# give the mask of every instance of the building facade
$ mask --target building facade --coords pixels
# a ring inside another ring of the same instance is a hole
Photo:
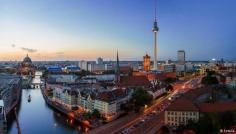
[[[46,92],[50,92],[51,96],[50,98],[54,101],[60,104],[66,108],[70,110],[80,109],[80,110],[88,112],[92,112],[96,108],[101,114],[103,116],[108,120],[111,120],[115,118],[119,113],[121,104],[126,103],[130,98],[129,90],[125,88],[123,89],[117,89],[115,88],[111,89],[107,89],[100,86],[96,83],[79,83],[81,82],[71,80],[71,82],[61,79],[63,78],[67,79],[67,77],[63,77],[59,74],[60,82],[55,75],[52,75],[53,78],[49,78],[46,85]],[[113,78],[114,80],[114,75]]]
[[[150,71],[151,65],[150,56],[146,54],[147,55],[143,56],[143,67],[144,71]]]
[[[30,57],[28,55],[27,53],[27,55],[21,63],[19,64],[18,69],[18,74],[25,76],[33,76],[35,72],[35,67],[32,62]]]
[[[88,62],[83,60],[79,61],[79,66],[81,70],[85,70],[88,71]]]
[[[177,58],[178,64],[185,64],[185,51],[183,50],[179,50],[177,53]]]
[[[190,100],[183,98],[182,98],[175,100],[165,111],[164,120],[166,125],[173,126],[177,127],[177,126],[181,125],[185,125],[187,124],[189,120],[196,121],[200,120],[199,119],[199,110]]]

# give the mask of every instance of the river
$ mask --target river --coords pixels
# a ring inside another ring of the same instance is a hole
[[[71,121],[64,115],[58,112],[46,104],[40,89],[23,89],[22,91],[20,105],[19,103],[18,110],[18,118],[22,134],[76,134],[81,133],[85,131],[88,131],[88,128],[77,123],[71,123]],[[12,119],[9,119],[8,124],[8,133],[11,134],[16,134],[18,133],[14,114],[10,114],[10,117],[13,117]],[[30,102],[28,102],[28,96],[31,95],[31,99],[32,98]]]

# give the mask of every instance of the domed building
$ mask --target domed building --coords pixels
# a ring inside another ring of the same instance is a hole
[[[35,67],[32,62],[30,57],[28,55],[27,53],[27,55],[24,59],[19,65],[18,72],[20,75],[25,75],[29,76],[34,75],[35,71]]]

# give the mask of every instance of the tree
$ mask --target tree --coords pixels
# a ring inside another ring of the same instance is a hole
[[[107,70],[102,73],[104,74],[115,74],[115,70]]]
[[[120,109],[125,112],[128,112],[133,110],[134,108],[134,104],[132,100],[129,100],[129,101],[120,105]]]
[[[92,116],[90,112],[85,112],[87,113],[83,113],[83,116],[86,120],[91,119],[91,115]]]
[[[212,85],[219,84],[219,83],[216,77],[212,76],[205,76],[204,78],[203,76],[201,83],[205,85]]]
[[[230,127],[234,125],[234,119],[233,121],[234,117],[233,112],[228,111],[226,112],[220,113],[220,118],[221,128],[229,129]]]
[[[190,119],[190,121],[189,119],[187,123],[188,123],[186,126],[187,129],[195,130],[196,132],[197,127],[196,122]]]
[[[172,91],[173,90],[173,86],[169,84],[168,86],[167,84],[166,90],[168,91]]]
[[[207,72],[207,76],[211,76],[215,74],[217,72],[208,70],[205,72]]]
[[[169,134],[170,133],[168,127],[166,126],[162,126],[161,129],[161,133],[164,134]]]
[[[91,72],[84,70],[79,71],[81,72],[75,72],[71,73],[81,77],[91,74]]]
[[[47,70],[45,70],[44,72],[43,70],[43,74],[42,77],[45,78],[51,73]]]
[[[100,112],[96,109],[93,110],[91,115],[96,118],[100,118],[101,116]]]
[[[153,98],[150,94],[149,95],[147,91],[140,87],[138,89],[137,87],[134,91],[133,96],[132,94],[132,99],[134,103],[136,111],[137,110],[138,110],[142,107],[146,105],[152,104],[151,103],[153,99]]]
[[[165,82],[169,84],[175,82],[177,80],[175,78],[167,77],[165,80]]]

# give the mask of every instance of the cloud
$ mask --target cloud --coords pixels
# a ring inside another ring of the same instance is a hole
[[[33,53],[38,51],[35,49],[29,48],[21,47],[21,50],[26,51],[30,53]]]
[[[17,46],[14,44],[10,45],[14,48]]]
[[[60,55],[64,55],[64,52],[57,52],[54,54]]]

